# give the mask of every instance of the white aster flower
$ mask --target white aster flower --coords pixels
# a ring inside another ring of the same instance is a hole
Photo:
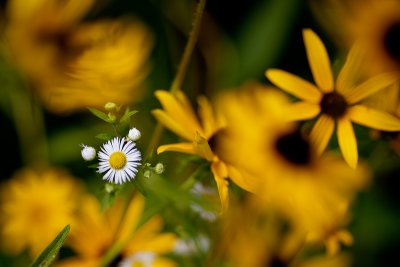
[[[138,170],[137,167],[141,165],[141,153],[137,149],[132,141],[121,138],[116,137],[104,144],[100,151],[98,152],[98,156],[100,161],[97,173],[105,173],[103,179],[117,184],[121,184],[134,178]]]
[[[152,252],[138,252],[125,259],[118,264],[118,267],[129,267],[136,266],[151,267],[156,257],[156,254]]]
[[[128,137],[127,138],[134,142],[140,139],[141,137],[141,132],[136,128],[131,128],[128,133]]]
[[[81,145],[82,147],[81,154],[84,160],[86,161],[90,161],[94,159],[96,155],[96,151],[93,147],[87,146],[83,144]]]

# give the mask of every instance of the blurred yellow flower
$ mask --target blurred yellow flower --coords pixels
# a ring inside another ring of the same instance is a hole
[[[124,202],[119,198],[105,213],[101,213],[99,200],[92,196],[88,196],[83,200],[80,213],[75,224],[72,224],[70,238],[67,242],[70,246],[78,255],[75,257],[63,260],[57,266],[68,267],[66,266],[76,267],[80,266],[85,267],[98,267],[101,261],[102,256],[115,244],[126,244],[121,253],[115,260],[115,264],[125,259],[129,258],[139,253],[153,253],[157,256],[153,259],[154,265],[149,266],[175,266],[172,261],[158,256],[158,255],[172,251],[176,238],[175,234],[169,233],[160,233],[163,225],[161,217],[157,216],[152,218],[147,222],[136,229],[140,221],[144,207],[144,198],[140,195],[136,195],[129,204],[122,224],[119,224],[124,212]],[[161,262],[163,265],[156,265]]]
[[[69,1],[63,5],[59,1],[43,0],[38,2],[27,12],[20,11],[12,0],[8,9],[10,19],[6,25],[5,44],[6,53],[10,61],[16,65],[32,82],[34,88],[46,106],[53,112],[62,112],[71,111],[88,107],[103,107],[105,103],[111,101],[120,104],[129,104],[143,93],[140,89],[149,71],[147,61],[151,51],[153,41],[147,27],[141,22],[134,20],[105,20],[87,23],[78,23],[80,18],[86,13],[93,1]]]
[[[316,0],[311,2],[315,10],[315,14],[323,26],[328,29],[328,32],[334,35],[336,40],[340,40],[341,43],[348,46],[356,41],[362,44],[366,50],[365,59],[363,66],[368,73],[379,73],[383,71],[400,71],[400,52],[398,35],[400,34],[400,2],[396,0]]]
[[[341,220],[343,212],[343,207],[348,205],[357,191],[365,187],[367,180],[367,173],[361,165],[357,170],[351,169],[345,162],[328,154],[318,158],[315,150],[306,137],[293,122],[288,122],[285,118],[292,105],[283,94],[272,89],[257,85],[253,85],[243,92],[226,94],[221,97],[218,102],[221,112],[226,120],[227,126],[218,138],[216,150],[221,159],[228,165],[234,167],[237,172],[229,172],[231,176],[238,175],[251,186],[250,190],[263,198],[266,206],[276,209],[288,219],[292,226],[291,242],[287,241],[287,252],[281,253],[288,254],[304,242],[307,235],[312,232],[322,232],[331,227],[333,221]]]
[[[222,255],[229,262],[228,266],[237,267],[272,267],[279,266],[302,267],[308,266],[323,267],[341,267],[350,266],[350,260],[348,255],[342,253],[334,255],[315,255],[311,256],[301,252],[308,250],[301,247],[286,258],[281,255],[281,251],[285,246],[286,236],[291,233],[287,229],[284,219],[279,216],[275,211],[263,206],[262,201],[254,195],[247,195],[244,201],[232,203],[228,212],[222,217],[223,227],[220,238],[218,236],[218,245],[215,249],[219,255]]]
[[[75,215],[78,206],[79,188],[79,183],[62,170],[50,169],[39,171],[31,169],[25,169],[20,171],[8,182],[1,186],[1,208],[0,212],[1,240],[2,246],[7,250],[13,253],[21,252],[23,249],[27,249],[32,257],[37,256],[55,237],[62,229],[65,225],[74,223]]]
[[[198,99],[200,122],[197,117],[188,99],[183,92],[178,91],[174,94],[160,90],[155,92],[156,96],[165,110],[158,109],[151,111],[155,118],[163,125],[175,133],[180,137],[186,140],[186,142],[159,146],[156,153],[161,153],[167,151],[174,151],[184,153],[197,155],[211,162],[211,169],[217,185],[222,205],[222,210],[226,210],[228,203],[228,168],[213,151],[213,147],[212,140],[215,134],[223,128],[224,124],[222,119],[217,117],[213,110],[211,105],[205,97],[201,96]]]
[[[283,90],[301,99],[301,101],[293,104],[287,118],[293,120],[302,120],[314,118],[320,115],[310,134],[310,138],[319,155],[325,150],[332,135],[336,123],[339,146],[346,161],[353,169],[357,167],[358,156],[357,143],[352,122],[376,129],[388,131],[400,131],[400,120],[385,112],[373,109],[358,103],[372,94],[392,84],[398,79],[398,75],[394,73],[386,73],[375,76],[358,85],[354,85],[354,76],[360,62],[360,47],[356,45],[352,49],[334,85],[333,77],[329,58],[325,46],[316,34],[310,29],[303,30],[303,36],[309,63],[315,82],[316,86],[299,77],[282,70],[270,69],[266,71],[267,78],[274,84]]]

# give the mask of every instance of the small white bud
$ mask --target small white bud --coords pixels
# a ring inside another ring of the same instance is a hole
[[[163,173],[165,169],[163,164],[161,163],[157,163],[155,166],[154,170],[156,174],[161,174]]]
[[[93,160],[96,156],[96,150],[92,147],[84,145],[82,145],[83,149],[81,151],[82,156],[85,161],[89,161]]]
[[[134,128],[131,128],[129,131],[128,135],[128,139],[130,139],[130,140],[135,142],[136,141],[140,139],[141,137],[141,133],[138,129]]]

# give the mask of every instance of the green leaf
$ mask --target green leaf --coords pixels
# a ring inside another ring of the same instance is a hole
[[[284,48],[294,24],[295,18],[299,13],[301,1],[293,0],[274,0],[270,1],[261,1],[254,9],[250,17],[242,26],[239,32],[238,39],[238,51],[241,64],[240,73],[241,73],[240,82],[248,80],[248,79],[261,76],[267,68],[272,66],[280,56]]]
[[[31,267],[45,267],[50,266],[50,265],[54,260],[59,251],[66,239],[69,233],[70,229],[70,225],[66,225],[64,228],[56,237],[42,252],[34,261],[30,266]]]
[[[126,108],[124,115],[121,117],[120,122],[121,123],[123,123],[129,121],[130,117],[137,113],[139,111],[135,110],[130,111],[129,108],[130,107]]]
[[[106,113],[103,112],[97,109],[93,108],[88,108],[89,111],[94,115],[99,118],[108,123],[113,123],[113,122]]]
[[[102,133],[98,134],[94,137],[98,139],[107,141],[113,139],[114,137],[114,135],[109,133]]]

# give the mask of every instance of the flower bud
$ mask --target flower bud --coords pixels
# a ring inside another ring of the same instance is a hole
[[[129,131],[128,135],[128,139],[134,142],[140,139],[141,137],[141,132],[137,129],[135,128],[131,128]]]
[[[157,163],[155,166],[154,170],[156,174],[161,174],[163,173],[165,169],[163,164],[161,163]]]
[[[104,107],[106,111],[107,110],[108,111],[112,111],[116,109],[117,105],[115,103],[111,102],[107,102]]]
[[[83,149],[81,151],[82,156],[85,161],[89,161],[93,160],[96,156],[96,150],[92,147],[84,145],[82,145]]]

